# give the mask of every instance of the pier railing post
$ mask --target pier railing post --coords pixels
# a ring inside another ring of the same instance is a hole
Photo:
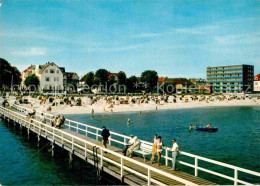
[[[74,138],[72,136],[72,152],[74,149]]]
[[[234,169],[234,185],[237,185],[238,183],[238,170],[236,169]]]
[[[102,164],[100,166],[102,167],[100,167],[102,171],[103,169],[103,152],[102,148],[100,152],[101,156],[100,160],[101,162],[100,163]]]
[[[168,150],[166,148],[165,153],[165,160],[166,158],[165,163],[167,167],[168,165]]]
[[[148,175],[147,179],[148,181],[147,185],[150,186],[151,184],[151,171],[148,167]]]
[[[53,143],[55,139],[54,130],[54,128],[52,131],[53,135],[52,133],[53,137]]]
[[[85,161],[87,157],[87,143],[85,143]],[[102,151],[101,150],[101,152],[102,152]]]
[[[124,145],[126,145],[127,144],[126,139],[124,136]]]
[[[124,160],[121,156],[121,180],[123,183],[124,171]]]
[[[96,129],[96,139],[98,142],[98,129]]]
[[[64,134],[62,132],[62,145],[64,145]]]
[[[198,166],[198,159],[199,158],[195,157],[195,175],[197,178],[198,174],[198,168],[197,170]]]
[[[109,138],[109,144],[111,147],[111,135]]]
[[[76,131],[78,134],[79,128],[79,126],[77,122],[76,124],[77,128],[76,126]]]

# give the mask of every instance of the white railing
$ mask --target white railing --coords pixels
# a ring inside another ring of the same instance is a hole
[[[130,158],[122,155],[111,150],[99,146],[100,154],[97,154],[101,161],[100,165],[102,166],[104,161],[109,162],[119,167],[120,167],[121,178],[125,177],[124,176],[124,171],[130,172],[147,180],[148,185],[151,185],[152,183],[162,185],[162,183],[152,178],[151,173],[153,172],[177,181],[186,185],[197,185],[180,177],[179,177],[160,170],[140,162]],[[74,151],[76,147],[84,151],[86,157],[87,153],[93,154],[93,151],[86,148],[89,146],[97,146],[97,145],[88,141],[73,135],[64,131],[48,125],[36,120],[27,120],[26,116],[10,110],[1,106],[0,107],[0,113],[1,113],[15,121],[19,122],[24,125],[31,130],[35,132],[45,136],[50,135],[52,136],[52,142],[55,142],[55,139],[59,139],[60,141],[65,142],[71,144],[72,151]],[[131,168],[124,165],[124,161],[130,162],[136,165],[147,169],[147,175],[139,172]],[[120,159],[120,163],[117,162],[104,156],[103,157],[103,152],[107,152],[115,156]],[[69,138],[64,137],[70,137]]]
[[[234,182],[234,185],[241,184],[252,184],[245,181],[238,179],[238,173],[241,172],[258,177],[260,177],[260,173],[242,168],[224,163],[214,160],[196,155],[182,151],[179,151],[179,154],[192,158],[194,158],[194,164],[190,164],[190,163],[178,160],[176,161],[181,164],[189,167],[194,168],[194,176],[198,176],[198,170],[217,176],[223,178],[230,180]],[[66,119],[65,124],[70,130],[73,130],[77,132],[82,132],[86,134],[86,136],[93,135],[96,140],[100,140],[98,139],[101,138],[100,134],[102,130],[101,128],[96,127],[79,122],[68,119]],[[199,160],[202,161],[216,165],[231,169],[233,169],[234,175],[233,177],[204,168],[199,166]],[[131,137],[125,135],[110,131],[111,135],[109,138],[109,144],[110,146],[112,141],[113,142],[120,145],[125,145]],[[170,161],[171,163],[173,158],[169,157],[169,152],[166,147],[162,156],[165,160],[165,165],[168,166]],[[140,140],[141,143],[144,143],[152,146],[153,144],[150,142]],[[25,107],[22,107],[17,105],[13,105],[11,106],[21,109]],[[44,114],[49,117],[47,118],[52,118],[53,115],[49,114]],[[120,138],[123,140],[118,140],[118,138]],[[36,114],[39,115],[39,113]]]

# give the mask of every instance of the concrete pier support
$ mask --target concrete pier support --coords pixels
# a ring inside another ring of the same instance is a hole
[[[55,153],[55,148],[54,141],[51,145],[51,149],[52,157],[54,157]]]
[[[38,133],[37,138],[37,147],[40,147],[40,135]]]
[[[21,124],[20,125],[20,130],[21,136],[23,134],[22,129],[23,131],[23,128]]]
[[[27,131],[28,137],[28,141],[30,138],[30,129],[28,127]]]
[[[69,170],[72,170],[74,166],[73,152],[69,152]]]

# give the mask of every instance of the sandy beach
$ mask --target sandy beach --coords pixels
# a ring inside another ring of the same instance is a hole
[[[130,112],[140,112],[147,111],[164,110],[175,109],[196,108],[205,107],[244,106],[260,106],[260,99],[254,98],[250,99],[248,98],[240,99],[239,95],[236,99],[230,99],[227,97],[221,101],[219,96],[205,96],[203,101],[199,96],[198,100],[194,100],[192,96],[186,96],[184,97],[178,96],[175,98],[173,96],[169,96],[166,103],[164,100],[164,97],[160,97],[156,98],[157,102],[150,99],[151,100],[144,99],[141,96],[137,97],[132,97],[129,99],[141,100],[143,99],[143,104],[139,101],[133,104],[130,100],[128,104],[120,104],[120,101],[116,101],[116,99],[112,99],[108,101],[103,97],[99,98],[95,101],[90,102],[90,99],[87,97],[80,97],[83,106],[76,106],[77,101],[78,97],[74,97],[75,101],[71,101],[70,105],[64,104],[60,104],[62,99],[58,98],[56,102],[57,102],[57,106],[52,106],[54,104],[47,101],[46,100],[45,104],[40,104],[41,100],[27,96],[28,97],[23,97],[29,100],[29,104],[20,104],[26,107],[35,109],[41,112],[47,112],[47,109],[51,106],[51,111],[48,113],[57,114],[91,114],[92,112],[97,113],[107,113]],[[118,100],[124,100],[128,99],[124,96],[118,98]],[[9,99],[12,102],[16,101],[14,97]],[[175,99],[176,102],[172,101]]]

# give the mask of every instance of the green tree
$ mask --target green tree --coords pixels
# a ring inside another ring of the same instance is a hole
[[[4,59],[0,58],[0,88],[5,88],[3,87],[11,88],[11,84],[16,85],[20,85],[21,81],[21,74],[17,68],[10,65],[9,62]]]
[[[152,91],[155,86],[157,85],[158,79],[158,73],[156,71],[148,70],[143,72],[142,71],[141,77],[141,81],[145,84],[145,88],[151,91]]]
[[[126,82],[126,84],[128,91],[135,90],[139,89],[138,88],[137,84],[138,86],[138,80],[136,76],[132,76],[128,78]]]
[[[30,88],[31,91],[35,90],[36,87],[36,91],[37,90],[40,83],[39,79],[38,78],[34,73],[33,75],[29,76],[25,79],[25,82],[24,82],[26,86]]]
[[[98,81],[98,83],[100,83],[104,85],[106,84],[108,80],[109,72],[105,69],[100,69],[96,71],[95,75]]]
[[[127,81],[127,78],[125,72],[121,71],[118,73],[118,80],[119,78],[118,84],[121,85],[125,85]]]
[[[89,86],[91,87],[94,83],[94,79],[95,77],[94,72],[90,72],[86,75],[86,79],[85,83]]]

